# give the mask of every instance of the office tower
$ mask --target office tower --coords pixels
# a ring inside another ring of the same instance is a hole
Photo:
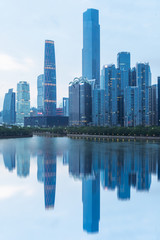
[[[38,76],[37,79],[37,94],[38,92],[37,97],[37,107],[38,111],[42,112],[44,107],[44,74],[42,74]]]
[[[87,78],[88,80],[93,79],[97,80],[96,81],[96,85],[99,89],[100,83],[100,34],[99,15],[99,11],[95,9],[89,9],[83,13],[83,40],[82,59],[82,76]]]
[[[84,78],[75,78],[73,82],[70,83],[69,88],[69,124],[72,125],[88,125],[92,120],[92,107],[91,84]]]
[[[102,89],[94,89],[92,93],[92,124],[96,126],[104,126],[105,112],[105,91]]]
[[[55,54],[55,48],[54,41],[48,40],[46,40],[45,43],[45,51],[44,70],[44,115],[47,116],[55,116],[56,114],[56,73]]]
[[[105,65],[103,68],[103,72],[105,84],[105,125],[112,126],[116,126],[118,122],[118,114],[117,112],[118,108],[117,99],[118,95],[117,82],[117,70],[115,67],[115,65]]]
[[[147,126],[150,125],[150,116],[151,112],[150,107],[149,87],[151,86],[151,74],[150,67],[148,63],[138,63],[136,67],[137,75],[137,82],[139,90],[139,125]]]
[[[9,89],[8,93],[5,94],[5,96],[3,106],[3,122],[6,124],[14,124],[16,121],[15,103],[15,92],[14,94],[13,89]]]
[[[133,127],[139,125],[139,110],[138,91],[138,87],[127,86],[125,90],[125,95],[124,110],[124,114],[125,118],[124,125],[126,127]]]
[[[30,115],[30,95],[29,84],[25,81],[20,81],[17,85],[17,112],[16,121],[18,124],[22,124],[23,126],[24,122],[24,117],[29,117]]]
[[[49,151],[46,151],[44,155],[44,190],[45,204],[45,209],[54,208],[55,203],[55,199],[56,183],[56,154],[53,154],[50,149]]]
[[[118,86],[119,84],[119,90],[120,90],[118,94],[118,115],[119,113],[118,125],[123,126],[124,126],[124,109],[125,93],[125,89],[128,85],[129,87],[130,77],[130,53],[128,52],[121,52],[117,54],[117,67],[120,71],[119,81]]]
[[[137,86],[136,75],[136,68],[135,67],[130,70],[129,81],[129,86]]]
[[[158,126],[160,126],[160,77],[158,77]]]
[[[99,232],[100,211],[100,174],[98,173],[95,175],[95,179],[85,179],[85,177],[82,181],[82,192],[83,210],[83,229],[89,233]]]
[[[64,96],[63,101],[63,116],[67,116],[68,118],[69,114],[69,98],[65,98]]]
[[[152,85],[150,88],[150,96],[151,102],[150,100],[151,107],[150,105],[151,111],[151,122],[150,122],[152,126],[156,126],[157,124],[157,85],[155,84],[156,85]]]
[[[130,69],[130,53],[128,52],[121,52],[117,54],[117,67],[121,70],[125,71],[129,71]]]

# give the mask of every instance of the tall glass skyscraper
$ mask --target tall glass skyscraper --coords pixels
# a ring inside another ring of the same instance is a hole
[[[13,89],[9,89],[8,93],[5,94],[4,102],[3,107],[3,122],[7,124],[14,124],[16,120],[15,104],[15,92],[14,94]]]
[[[37,107],[39,111],[42,111],[43,110],[44,102],[44,74],[42,74],[38,76],[37,79],[37,94],[38,92],[37,97]]]
[[[44,115],[47,116],[55,116],[56,114],[56,74],[55,55],[55,50],[54,41],[48,40],[46,40],[45,43],[45,52],[44,71]]]
[[[82,76],[87,78],[88,80],[95,79],[96,81],[95,83],[98,88],[100,85],[100,34],[99,15],[99,11],[95,9],[88,9],[87,11],[83,13],[83,40],[82,59]]]
[[[92,91],[90,82],[84,78],[75,78],[73,82],[70,83],[69,88],[69,124],[72,125],[88,125],[92,120]]]
[[[151,73],[149,63],[138,63],[136,68],[137,76],[137,80],[139,91],[139,124],[142,125],[146,126],[150,125],[150,117],[151,113],[150,104],[150,98],[149,89],[151,85]]]
[[[20,81],[17,85],[17,111],[16,122],[19,124],[24,124],[24,117],[29,117],[30,115],[30,93],[29,84],[25,81]]]
[[[125,71],[129,71],[130,69],[130,53],[128,52],[120,52],[119,54],[118,52],[117,59],[117,67],[121,70]]]

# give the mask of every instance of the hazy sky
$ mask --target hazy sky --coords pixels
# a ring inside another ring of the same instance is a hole
[[[50,39],[55,41],[57,76],[57,94],[59,103],[63,96],[68,96],[68,84],[75,76],[81,76],[82,60],[82,42],[83,12],[88,8],[94,8],[99,9],[100,16],[101,38],[101,67],[105,64],[116,63],[116,56],[119,51],[131,51],[131,63],[133,67],[138,62],[149,62],[151,67],[152,75],[152,83],[156,83],[156,77],[160,74],[160,1],[158,0],[80,0],[26,0],[0,0],[0,30],[1,34],[0,41],[0,109],[2,109],[4,96],[8,89],[13,87],[16,92],[16,84],[20,81],[26,81],[30,83],[31,97],[31,106],[37,106],[37,76],[43,72],[44,62],[44,43],[45,39]]]

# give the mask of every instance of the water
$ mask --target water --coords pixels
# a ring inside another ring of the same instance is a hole
[[[56,138],[35,137],[26,139],[18,139],[0,140],[0,240],[13,239],[17,240],[22,239],[48,239],[83,240],[94,239],[99,240],[110,239],[114,240],[121,239],[125,240],[132,239],[137,240],[141,239],[150,240],[154,240],[159,239],[160,230],[159,226],[160,214],[160,143],[130,142],[98,142],[65,138]]]

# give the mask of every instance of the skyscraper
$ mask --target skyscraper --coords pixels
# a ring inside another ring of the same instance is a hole
[[[158,77],[158,126],[160,126],[160,77]]]
[[[37,94],[38,92],[37,97],[37,107],[38,111],[43,111],[44,103],[44,74],[42,74],[38,76],[37,79]]]
[[[149,63],[138,63],[136,67],[137,77],[137,81],[139,92],[139,124],[142,125],[146,126],[150,125],[150,117],[151,113],[150,104],[149,89],[151,85],[151,73]]]
[[[115,67],[115,65],[105,65],[103,68],[103,72],[105,84],[105,124],[109,126],[116,126],[118,123],[118,106],[117,99],[118,95],[117,80],[117,75],[118,71]]]
[[[100,85],[100,34],[99,15],[99,11],[95,9],[88,9],[87,11],[83,13],[83,40],[82,59],[82,76],[87,78],[88,80],[93,79],[97,80],[96,81],[95,83],[98,88]]]
[[[44,115],[47,116],[55,116],[56,114],[56,73],[55,54],[55,50],[54,41],[48,40],[46,40],[45,43],[45,52],[44,71]]]
[[[8,93],[5,94],[4,102],[3,107],[3,122],[7,124],[14,124],[16,120],[15,104],[15,92],[14,94],[13,89],[9,89]]]
[[[16,122],[19,124],[24,124],[24,117],[29,117],[30,115],[30,95],[29,84],[25,81],[20,81],[17,85],[17,113]]]
[[[125,71],[129,71],[130,69],[130,53],[128,52],[120,52],[119,54],[118,52],[117,59],[117,67],[121,70]]]
[[[64,97],[63,100],[63,115],[65,116],[69,116],[69,98]]]
[[[86,125],[92,122],[92,100],[91,85],[87,79],[83,78],[75,78],[73,82],[70,83],[69,88],[69,124],[72,125]]]

